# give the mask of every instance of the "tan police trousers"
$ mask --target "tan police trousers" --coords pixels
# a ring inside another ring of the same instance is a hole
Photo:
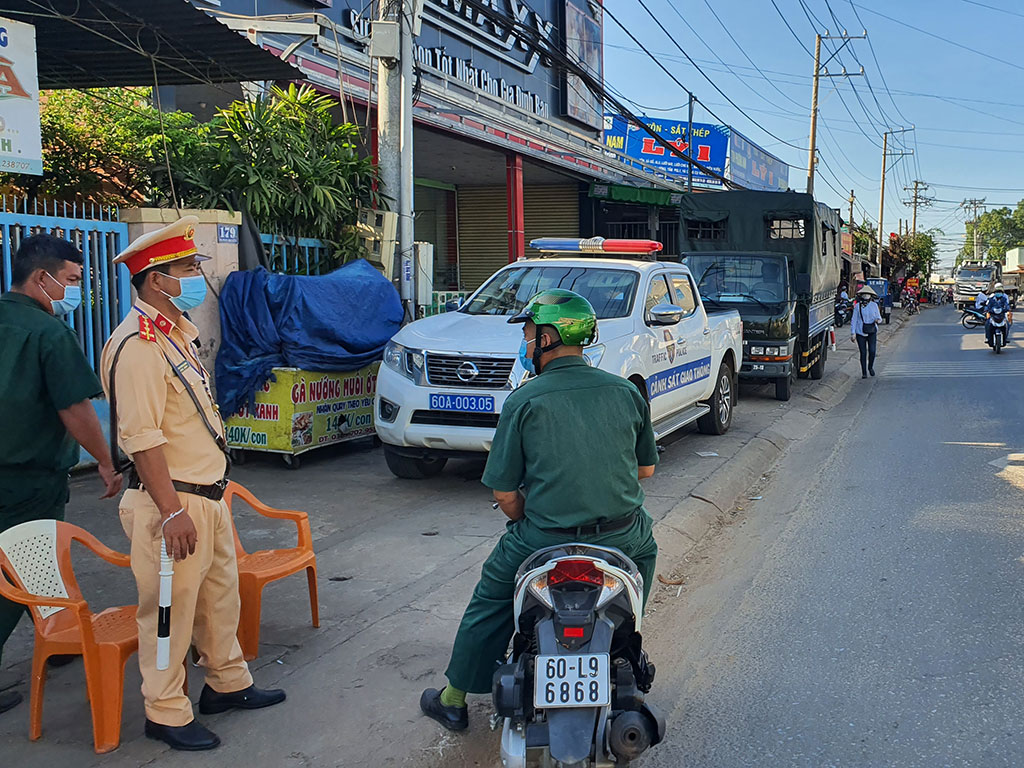
[[[191,494],[179,493],[179,499],[194,523],[197,533],[196,552],[185,559],[174,563],[171,616],[169,668],[163,671],[156,670],[156,655],[161,539],[159,511],[145,490],[128,490],[123,495],[119,511],[122,525],[131,542],[130,559],[138,590],[139,661],[146,715],[149,720],[166,726],[184,726],[193,720],[192,704],[183,691],[185,672],[183,663],[192,643],[201,655],[200,664],[206,669],[206,683],[216,692],[227,693],[246,689],[253,682],[236,637],[240,608],[237,567],[230,513],[224,501],[215,501]]]

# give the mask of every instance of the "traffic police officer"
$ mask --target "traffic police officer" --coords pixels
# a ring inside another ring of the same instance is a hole
[[[569,290],[557,289],[538,293],[510,323],[526,323],[519,357],[525,369],[538,375],[510,394],[504,403],[483,478],[510,523],[486,563],[459,628],[446,675],[449,684],[443,690],[427,689],[420,698],[421,710],[450,730],[462,730],[468,726],[465,693],[489,693],[494,670],[504,659],[514,630],[513,599],[516,571],[530,555],[541,548],[578,541],[620,549],[635,562],[643,577],[645,604],[652,584],[657,552],[650,517],[643,507],[644,496],[639,480],[651,476],[658,457],[648,404],[633,384],[618,376],[590,366],[583,356],[583,347],[597,339],[595,310],[585,298]],[[525,486],[526,498],[518,490]]]
[[[222,500],[228,467],[223,427],[209,388],[209,375],[195,353],[198,330],[183,314],[203,302],[206,286],[193,238],[197,217],[189,216],[140,238],[113,260],[127,266],[139,298],[105,346],[100,360],[104,388],[117,421],[118,442],[132,462],[120,508],[122,526],[131,540],[131,563],[138,590],[139,660],[146,714],[145,734],[183,751],[215,748],[219,738],[194,720],[191,703],[183,692],[185,673],[183,663],[191,643],[196,646],[206,670],[206,683],[199,700],[200,714],[212,714],[234,708],[257,709],[284,701],[285,692],[256,689],[236,637],[240,609],[237,568],[230,511]],[[170,637],[170,661],[167,670],[156,669],[159,577],[162,546],[174,560]]]

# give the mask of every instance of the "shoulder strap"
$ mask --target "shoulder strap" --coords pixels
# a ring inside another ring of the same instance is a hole
[[[125,337],[118,346],[113,357],[109,377],[109,386],[110,390],[109,405],[110,452],[115,471],[121,473],[133,466],[133,462],[126,459],[122,460],[117,441],[118,432],[117,428],[116,385],[116,368],[119,357],[125,345],[131,338],[140,336],[139,332],[133,332]]]
[[[230,474],[232,464],[228,447],[225,439],[214,427],[209,420],[194,390],[179,368],[175,365],[165,351],[161,350],[169,366],[183,385],[190,398],[195,406],[202,421],[218,448],[225,456],[226,464],[225,477]]]

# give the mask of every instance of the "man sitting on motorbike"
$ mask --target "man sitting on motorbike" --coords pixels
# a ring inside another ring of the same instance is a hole
[[[985,303],[984,308],[988,318],[986,322],[986,342],[989,346],[993,346],[993,335],[994,329],[991,321],[993,311],[1001,310],[1006,315],[1006,325],[1004,337],[1004,341],[1008,341],[1009,327],[1012,322],[1012,314],[1009,300],[1005,294],[1002,283],[995,283],[993,294]]]
[[[642,575],[645,604],[653,581],[657,549],[639,480],[652,476],[658,456],[648,404],[635,385],[619,376],[590,366],[583,356],[583,348],[597,340],[597,322],[593,307],[583,296],[561,288],[539,292],[509,323],[525,323],[519,357],[524,369],[537,375],[512,392],[504,403],[482,479],[509,520],[504,533],[483,566],[481,576],[459,626],[446,675],[449,684],[442,690],[426,689],[420,698],[421,711],[451,731],[468,727],[466,693],[490,693],[494,669],[504,661],[514,630],[513,601],[517,569],[538,549],[576,541],[617,548],[633,560]]]
[[[979,289],[975,302],[975,309],[978,310],[984,311],[989,298],[983,289]]]

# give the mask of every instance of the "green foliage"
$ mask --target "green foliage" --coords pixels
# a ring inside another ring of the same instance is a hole
[[[1003,262],[1007,250],[1024,245],[1024,199],[1012,209],[1005,207],[982,213],[978,218],[977,222],[979,253],[984,260]],[[975,222],[969,220],[966,224],[966,238],[957,258],[957,263],[974,258],[974,236]]]
[[[217,114],[205,128],[206,153],[200,162],[183,169],[179,192],[190,206],[205,208],[224,207],[247,210],[262,233],[283,236],[286,240],[299,236],[319,238],[331,246],[330,263],[321,265],[322,270],[364,254],[354,229],[359,206],[377,207],[381,204],[373,187],[378,177],[371,159],[360,153],[358,126],[336,123],[331,113],[336,101],[309,88],[290,85],[286,91],[275,87],[269,97],[234,103]]]
[[[936,238],[942,234],[941,230],[934,229],[910,235],[905,235],[897,238],[890,242],[888,253],[890,262],[895,273],[903,269],[908,276],[929,275],[939,260],[937,254],[938,246]]]
[[[43,95],[40,115],[44,165],[42,178],[0,173],[0,185],[14,191],[64,200],[79,200],[123,206],[149,204],[170,204],[160,113],[151,102],[151,88],[109,88],[90,91],[66,90],[48,92]],[[162,116],[173,168],[190,164],[202,148],[202,137],[194,118],[184,112],[168,112]]]

